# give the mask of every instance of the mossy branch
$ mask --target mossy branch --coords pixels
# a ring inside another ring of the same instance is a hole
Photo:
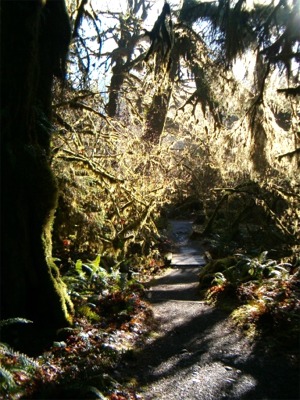
[[[86,165],[95,173],[103,177],[108,179],[111,183],[123,182],[123,180],[115,177],[102,169],[97,165],[90,160],[83,156],[76,154],[69,150],[65,149],[63,151],[64,153],[68,153],[71,155],[65,155],[61,153],[61,152],[56,155],[57,158],[61,158],[68,161],[72,161],[84,163]]]
[[[134,231],[138,228],[141,229],[145,224],[151,212],[152,212],[156,205],[156,202],[153,200],[147,207],[139,218],[128,225],[118,234],[123,236],[123,237],[130,231]]]
[[[274,212],[272,211],[265,200],[261,199],[260,202],[267,214],[271,215],[270,216],[274,221],[276,225],[282,232],[290,237],[294,236],[293,235],[281,222]]]
[[[226,200],[228,199],[229,193],[225,193],[221,199],[218,203],[213,213],[209,219],[202,233],[204,235],[208,234],[211,230],[213,223],[218,212],[218,211]]]
[[[227,187],[223,188],[214,188],[214,191],[223,191],[225,192],[221,199],[218,203],[211,217],[210,217],[204,230],[202,233],[204,235],[210,232],[214,221],[216,217],[219,210],[223,204],[228,198],[231,194],[234,194],[239,193],[237,194],[245,193],[249,195],[254,195],[254,191],[256,188],[256,184],[253,182],[247,182],[236,186],[237,187],[231,188]],[[233,225],[235,227],[239,220],[243,215],[248,208],[248,205],[246,208],[242,210],[238,217]],[[255,189],[251,191],[250,189]]]
[[[296,148],[295,150],[285,153],[281,154],[277,156],[278,160],[280,160],[285,157],[291,157],[297,154],[300,154],[300,148]]]

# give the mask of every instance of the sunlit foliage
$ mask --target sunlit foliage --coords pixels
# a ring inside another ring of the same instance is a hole
[[[51,165],[57,180],[59,198],[53,230],[54,260],[75,306],[75,324],[61,332],[61,336],[46,353],[34,360],[15,352],[3,343],[0,348],[2,382],[1,387],[5,396],[51,392],[57,383],[64,396],[79,390],[84,399],[92,393],[100,398],[105,393],[112,398],[122,393],[122,388],[106,372],[124,352],[131,348],[144,330],[146,319],[152,317],[142,299],[143,291],[141,283],[165,267],[163,253],[169,246],[163,232],[168,216],[200,218],[201,222],[194,230],[195,237],[207,238],[213,260],[201,271],[200,284],[210,302],[216,304],[228,296],[238,308],[232,314],[239,326],[256,334],[260,323],[278,327],[288,325],[288,332],[295,337],[299,327],[299,204],[299,99],[297,93],[299,82],[299,30],[295,29],[299,14],[299,2],[272,1],[249,8],[246,1],[221,1],[213,3],[185,0],[181,8],[173,1],[171,5],[172,43],[167,62],[161,62],[161,43],[149,59],[144,60],[150,45],[144,30],[151,30],[159,13],[149,21],[151,1],[139,0],[125,2],[121,10],[103,9],[102,2],[68,1],[73,34],[68,63],[68,76],[63,88],[58,83],[53,87]],[[83,380],[83,388],[73,383]]]

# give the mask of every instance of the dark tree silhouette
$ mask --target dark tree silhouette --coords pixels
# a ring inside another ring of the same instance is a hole
[[[137,44],[141,38],[140,29],[136,22],[136,14],[142,10],[142,20],[145,20],[147,16],[147,8],[145,5],[145,0],[135,1],[134,7],[130,6],[130,2],[128,2],[128,13],[126,16],[118,15],[119,23],[118,33],[113,36],[118,46],[110,55],[112,67],[112,75],[109,88],[109,96],[106,108],[107,113],[109,117],[114,117],[118,115],[118,110],[120,93],[130,70],[138,63],[140,62],[141,57],[134,58],[134,51]]]
[[[262,5],[256,4],[252,9],[248,9],[246,0],[240,0],[235,3],[228,0],[220,0],[216,2],[202,2],[198,0],[185,0],[178,14],[178,23],[174,25],[174,44],[171,56],[172,67],[163,75],[168,77],[169,85],[160,86],[154,96],[148,111],[144,139],[153,143],[158,143],[164,128],[167,113],[172,91],[172,83],[180,70],[180,60],[185,59],[188,68],[195,82],[196,89],[188,103],[195,105],[199,102],[204,113],[207,108],[215,120],[215,129],[219,126],[219,117],[213,92],[209,86],[207,77],[213,69],[225,72],[231,68],[235,60],[250,50],[256,49],[257,57],[255,75],[254,99],[249,111],[249,130],[253,136],[253,162],[264,159],[265,129],[263,125],[268,125],[268,119],[265,114],[264,96],[266,81],[275,64],[279,68],[283,67],[287,73],[288,88],[280,89],[278,93],[284,93],[288,96],[296,96],[299,90],[297,85],[299,84],[299,74],[295,73],[295,65],[299,64],[299,53],[300,37],[298,26],[300,22],[299,2],[295,0],[291,4],[284,0],[280,0],[276,6],[273,2]],[[195,33],[195,24],[205,23],[206,35],[205,40]],[[214,58],[205,57],[205,63],[202,59],[205,49],[214,48]],[[264,170],[268,165],[261,162],[255,168]],[[294,76],[292,69],[294,64]]]
[[[62,79],[66,71],[64,67],[71,34],[69,20],[63,0],[4,1],[1,5],[1,132],[1,189],[2,193],[1,212],[1,319],[20,317],[32,320],[32,324],[13,324],[3,331],[1,339],[27,352],[40,351],[53,336],[55,330],[71,322],[72,304],[68,297],[58,271],[52,260],[51,230],[57,201],[57,193],[56,182],[49,166],[48,155],[50,146],[51,122],[51,92],[54,75]]]

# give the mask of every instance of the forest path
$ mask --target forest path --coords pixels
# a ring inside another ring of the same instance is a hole
[[[178,301],[182,300],[189,301],[196,301],[198,305],[199,298],[198,289],[198,284],[199,280],[198,276],[201,266],[205,266],[206,262],[203,255],[204,251],[203,245],[198,241],[193,241],[188,238],[192,232],[192,221],[186,220],[169,220],[169,232],[168,236],[172,244],[172,258],[171,265],[172,269],[168,269],[165,275],[150,282],[149,289],[146,294],[149,301],[152,303],[167,301]]]
[[[189,241],[192,225],[191,221],[172,221],[170,223],[170,238],[175,244],[172,266],[165,275],[151,282],[147,292],[147,298],[152,305],[156,326],[154,336],[150,337],[134,359],[125,361],[122,374],[136,381],[140,389],[138,399],[150,400],[155,399],[189,400],[250,399],[257,400],[298,399],[299,387],[297,369],[291,360],[282,353],[275,355],[266,354],[264,347],[251,342],[234,327],[226,312],[207,305],[200,301],[197,291],[199,269],[206,263],[203,257],[204,249],[200,242]]]

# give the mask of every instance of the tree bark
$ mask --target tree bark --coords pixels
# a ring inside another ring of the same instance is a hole
[[[110,84],[109,93],[109,100],[106,106],[106,110],[109,117],[114,118],[117,114],[117,110],[119,102],[119,93],[121,89],[125,79],[126,73],[128,73],[128,71],[123,62],[121,58],[116,60],[116,64],[115,65],[112,69],[112,76]]]
[[[51,232],[57,200],[57,191],[56,182],[49,165],[48,155],[50,146],[51,91],[53,80],[53,75],[62,76],[64,60],[69,44],[70,28],[64,0],[46,1],[33,0],[29,1],[8,1],[2,1],[1,10],[1,41],[1,112],[2,116],[1,129],[1,185],[2,193],[1,216],[1,236],[2,243],[1,258],[1,319],[20,317],[32,320],[33,324],[21,324],[8,326],[1,339],[28,353],[34,353],[39,351],[50,342],[55,331],[71,322],[72,305],[58,271],[52,260]]]
[[[151,143],[153,145],[157,145],[163,132],[166,120],[169,107],[170,98],[172,93],[172,84],[170,81],[168,88],[161,92],[157,93],[153,96],[151,104],[149,109],[147,113],[146,122],[146,126],[143,138],[147,143]]]
[[[106,108],[107,113],[109,117],[113,118],[118,115],[118,109],[120,101],[120,93],[127,75],[134,65],[139,62],[140,56],[133,60],[135,47],[141,37],[140,33],[140,29],[136,22],[136,16],[139,12],[141,7],[143,7],[142,20],[146,20],[147,13],[143,5],[143,1],[135,2],[135,5],[132,9],[132,3],[128,1],[128,6],[130,11],[129,14],[119,16],[119,30],[120,28],[119,37],[117,40],[118,47],[111,52],[111,62],[115,64],[112,68],[112,75],[109,90],[109,99]]]

